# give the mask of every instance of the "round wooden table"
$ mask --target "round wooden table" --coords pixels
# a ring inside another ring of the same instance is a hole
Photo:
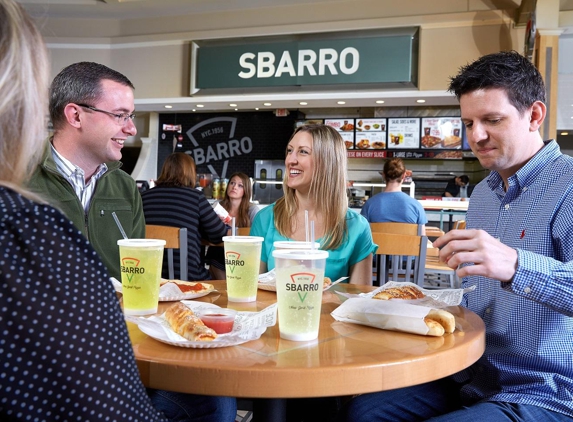
[[[450,375],[471,365],[483,354],[485,345],[485,328],[482,320],[475,314],[462,307],[451,308],[461,329],[441,337],[431,337],[383,330],[360,325],[335,321],[329,314],[342,302],[334,290],[357,294],[375,288],[346,284],[338,284],[324,294],[318,340],[308,342],[297,342],[280,339],[278,325],[268,328],[260,339],[232,347],[213,349],[188,349],[161,343],[141,332],[135,324],[128,323],[128,329],[142,380],[147,387],[196,394],[273,399],[336,396],[341,396],[392,389],[424,383]],[[220,306],[249,311],[261,310],[276,301],[276,293],[258,290],[257,302],[241,303],[227,302],[225,281],[211,281],[217,291],[197,300],[211,302]],[[159,313],[163,312],[173,302],[160,302]]]

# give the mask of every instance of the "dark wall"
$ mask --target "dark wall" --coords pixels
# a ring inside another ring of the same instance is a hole
[[[277,118],[272,112],[215,114],[211,113],[160,114],[159,121],[158,172],[160,172],[165,159],[171,152],[184,152],[190,154],[195,160],[198,173],[215,173],[220,177],[227,177],[234,172],[241,171],[254,178],[254,160],[275,159],[284,160],[286,146],[295,128],[296,114]],[[176,132],[177,125],[181,125],[181,132]]]

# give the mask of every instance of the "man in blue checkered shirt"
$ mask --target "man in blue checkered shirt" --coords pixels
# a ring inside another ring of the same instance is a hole
[[[359,396],[348,403],[341,413],[340,420],[361,421],[532,421],[573,421],[573,158],[562,154],[555,140],[544,141],[539,130],[546,117],[545,89],[542,77],[530,61],[515,52],[502,52],[485,56],[466,66],[451,81],[449,89],[457,96],[470,147],[482,166],[492,172],[473,191],[467,217],[467,230],[453,230],[434,242],[434,246],[441,248],[440,257],[463,278],[463,287],[475,285],[478,289],[465,295],[463,305],[476,313],[484,320],[486,328],[486,351],[474,365],[448,378],[408,388]]]

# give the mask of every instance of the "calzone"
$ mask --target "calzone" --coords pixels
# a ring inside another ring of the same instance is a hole
[[[191,309],[190,309],[181,302],[177,302],[166,310],[165,317],[167,321],[175,332],[190,341],[213,341],[217,336],[216,332],[204,324],[199,317],[196,316]]]

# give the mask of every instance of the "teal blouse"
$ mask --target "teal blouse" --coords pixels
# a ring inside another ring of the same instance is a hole
[[[346,214],[346,220],[348,232],[345,240],[336,250],[328,250],[329,256],[326,262],[325,276],[329,277],[333,282],[341,277],[345,277],[349,276],[350,267],[366,258],[376,250],[378,246],[373,243],[371,231],[368,221],[361,215],[349,209]],[[256,216],[253,222],[250,232],[250,236],[261,236],[265,239],[263,243],[261,255],[261,261],[267,263],[267,269],[270,270],[275,267],[275,262],[272,256],[273,244],[276,241],[293,240],[279,234],[274,224],[274,204],[271,204],[260,211]],[[322,245],[323,239],[321,238],[316,240]]]

